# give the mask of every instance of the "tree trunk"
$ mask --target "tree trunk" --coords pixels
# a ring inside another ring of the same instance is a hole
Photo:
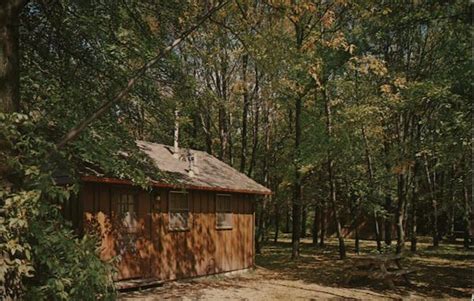
[[[438,247],[439,245],[438,222],[438,206],[435,194],[435,183],[436,179],[434,177],[434,172],[430,172],[428,164],[428,159],[425,157],[424,163],[425,167],[425,171],[428,184],[429,191],[429,195],[431,200],[432,210],[433,210],[432,215],[432,233],[433,247]],[[431,174],[433,174],[433,179],[431,175]]]
[[[405,212],[406,192],[405,194],[406,186],[406,177],[403,173],[398,176],[398,202],[396,218],[397,224],[397,242],[396,253],[399,254],[403,252],[405,240],[405,236],[403,224]]]
[[[387,246],[391,245],[392,241],[392,209],[391,211],[392,205],[392,199],[390,194],[388,193],[385,198],[385,209],[387,213],[386,212],[387,215],[385,219],[384,230],[384,239]]]
[[[351,193],[350,200],[350,213],[352,217],[351,227],[351,231],[354,231],[354,252],[359,255],[360,248],[359,229],[359,203],[357,199],[357,196],[353,193]]]
[[[375,236],[377,247],[377,251],[380,252],[382,251],[382,247],[381,240],[379,224],[378,219],[377,212],[375,208],[373,213],[374,219],[374,228]]]
[[[359,230],[359,225],[356,220],[355,224],[354,225],[354,251],[358,256],[360,252],[360,247]]]
[[[419,167],[418,166],[419,162],[416,162],[415,165],[414,170],[413,181],[411,209],[411,223],[410,221],[411,227],[411,239],[410,248],[411,252],[416,252],[417,250],[417,217],[418,195],[418,185],[417,172]]]
[[[257,233],[255,237],[255,245],[256,253],[259,254],[261,253],[261,249],[263,241],[264,241],[265,225],[265,219],[266,203],[266,198],[265,196],[261,203],[261,207],[260,210],[257,214]]]
[[[247,124],[248,118],[249,98],[249,94],[247,90],[247,74],[248,54],[244,54],[242,58],[242,79],[245,86],[244,89],[243,100],[242,123],[242,140],[241,144],[242,148],[241,150],[240,171],[245,173],[245,167],[247,159]]]
[[[285,233],[290,233],[290,218],[291,220],[290,212],[290,208],[287,207],[286,210],[286,218],[285,229]]]
[[[0,112],[7,113],[18,112],[20,109],[20,78],[19,45],[19,14],[26,1],[4,1],[0,6]]]
[[[329,148],[327,154],[327,167],[330,193],[329,197],[333,211],[333,217],[336,223],[336,231],[339,243],[339,253],[340,259],[344,259],[346,257],[346,253],[344,239],[342,235],[342,227],[340,221],[337,207],[336,184],[334,173],[334,162],[332,156],[331,147],[331,143],[329,143]],[[323,96],[325,105],[326,119],[326,128],[329,142],[331,141],[332,135],[332,116],[331,105],[327,96],[325,88],[323,91]]]
[[[275,244],[278,240],[280,224],[280,211],[279,206],[275,201],[275,227],[274,240]]]
[[[269,124],[269,117],[268,110],[265,110],[266,113],[264,118],[265,122],[265,140],[264,159],[262,160],[263,164],[262,168],[263,172],[263,183],[266,187],[270,187],[269,168],[268,159],[270,155],[270,147]],[[272,199],[271,195],[263,197],[262,206],[262,211],[260,219],[261,221],[260,229],[261,233],[260,238],[261,236],[261,244],[266,240],[266,232],[267,218],[269,215],[266,210],[267,204],[271,204]]]
[[[301,205],[302,201],[301,196],[301,175],[299,171],[299,164],[301,136],[301,119],[302,101],[301,97],[297,97],[295,105],[295,139],[294,152],[295,158],[293,190],[293,204],[292,215],[293,219],[292,240],[292,259],[299,258],[299,251],[301,228]]]
[[[206,143],[206,150],[209,154],[213,155],[212,143],[211,126],[211,115],[209,111],[207,111],[205,117],[205,126],[204,124],[205,129]]]
[[[372,157],[364,125],[361,129],[362,134],[364,143],[366,158],[367,169],[369,178],[369,184],[370,186],[369,197],[372,202],[374,199],[374,170],[372,161]],[[378,221],[377,212],[375,208],[373,213],[374,219],[374,225],[375,237],[377,245],[377,249],[380,253],[382,249],[381,244],[380,231]],[[358,240],[356,249],[358,254]],[[357,234],[357,241],[358,239],[358,231]]]
[[[390,246],[392,242],[392,218],[393,220],[392,213],[392,197],[390,191],[390,186],[388,183],[385,188],[386,192],[385,197],[385,206],[384,206],[386,213],[385,221],[384,226],[384,238],[386,245]],[[385,162],[384,164],[386,173],[391,175],[391,167],[389,161],[389,146],[388,141],[384,141],[383,146],[384,153],[385,157]]]
[[[320,247],[324,247],[325,245],[326,227],[327,217],[326,219],[327,209],[327,204],[325,199],[323,197],[323,199],[321,202],[321,215],[320,222],[321,226],[320,241]]]
[[[452,204],[449,209],[448,225],[447,234],[448,238],[452,239],[454,237],[455,225],[455,207],[453,203],[454,203],[454,195],[451,199],[451,202]]]
[[[247,173],[250,177],[252,175],[253,169],[256,163],[257,152],[257,148],[259,143],[259,138],[258,134],[259,130],[259,119],[260,119],[259,115],[261,102],[259,96],[259,73],[257,67],[255,67],[255,74],[256,78],[255,80],[254,107],[254,120],[253,135],[252,150],[249,168]]]
[[[456,167],[452,166],[451,171],[451,179],[449,183],[450,203],[448,216],[447,231],[447,235],[450,240],[454,237],[455,225],[455,197],[454,180],[456,175],[455,174],[455,168]]]
[[[354,250],[357,255],[359,255],[360,251],[360,247],[359,232],[358,225],[356,225],[355,228],[355,248]]]
[[[468,180],[464,179],[463,189],[464,201],[464,208],[465,206],[464,213],[464,248],[469,249],[471,242],[471,218],[470,220],[471,212],[472,208],[471,208],[469,200],[469,194],[467,186]]]
[[[319,208],[319,204],[315,204],[314,213],[313,226],[312,233],[313,245],[316,246],[317,246],[318,242],[319,226],[320,219],[319,216],[320,211]]]
[[[307,234],[306,231],[307,233],[307,206],[304,202],[302,208],[302,214],[301,231],[301,238],[306,238]]]
[[[346,253],[344,239],[342,235],[342,227],[340,222],[339,215],[337,207],[336,191],[334,175],[333,174],[333,163],[332,159],[328,159],[328,169],[330,185],[330,196],[331,204],[333,211],[333,217],[336,223],[336,230],[337,236],[339,243],[339,253],[340,259],[344,259],[346,257]]]
[[[200,100],[200,110],[201,110],[199,114],[201,122],[202,129],[205,135],[205,142],[206,150],[209,154],[213,155],[212,138],[212,132],[211,134],[212,124],[211,113],[209,109],[210,103],[208,99],[206,99],[205,102],[202,100]],[[212,86],[210,82],[210,75],[206,72],[205,81],[206,85],[209,90],[211,90]]]
[[[411,243],[410,248],[411,252],[416,252],[417,250],[417,201],[415,196],[413,196],[412,205],[411,227]]]

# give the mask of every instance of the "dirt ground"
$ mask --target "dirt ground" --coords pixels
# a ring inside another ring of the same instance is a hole
[[[161,300],[166,299],[179,300],[290,300],[343,299],[358,299],[362,300],[373,299],[424,299],[428,298],[445,299],[468,299],[474,291],[474,251],[465,251],[460,244],[443,244],[437,249],[430,248],[428,242],[420,241],[417,255],[407,255],[403,262],[404,267],[420,269],[417,273],[410,276],[411,284],[407,284],[401,280],[396,282],[396,290],[390,290],[384,284],[363,278],[346,285],[347,269],[350,265],[350,260],[337,260],[337,240],[330,240],[325,248],[313,248],[308,240],[303,240],[300,259],[292,262],[289,257],[291,245],[288,239],[278,243],[268,243],[257,257],[257,268],[252,271],[233,275],[205,277],[191,280],[168,282],[157,288],[120,294],[119,300]],[[370,252],[375,248],[372,241],[362,241],[362,251]],[[353,241],[347,241],[348,249],[352,249]],[[348,252],[349,259],[357,257],[354,253]]]

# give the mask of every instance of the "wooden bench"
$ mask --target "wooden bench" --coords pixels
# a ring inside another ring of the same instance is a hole
[[[372,279],[382,281],[392,289],[396,287],[392,281],[397,278],[403,277],[406,283],[410,284],[408,275],[416,272],[419,269],[407,269],[403,268],[400,262],[403,257],[399,254],[396,255],[386,255],[364,256],[356,257],[351,260],[351,265],[347,270],[348,275],[345,283],[349,283],[354,277],[363,277]]]

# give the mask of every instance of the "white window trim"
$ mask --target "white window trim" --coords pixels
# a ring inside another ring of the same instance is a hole
[[[230,199],[230,203],[232,204],[232,195],[230,194],[216,194],[215,199],[215,211],[216,225],[216,229],[219,230],[232,230],[233,228],[233,218],[232,205],[231,206],[230,212],[219,212],[217,211],[217,207],[218,197],[220,196],[229,197]],[[219,214],[220,213],[230,213],[232,217],[231,225],[229,226],[219,226],[217,220],[217,214]]]
[[[186,191],[169,191],[168,196],[168,230],[171,231],[175,232],[184,231],[189,231],[190,229],[190,220],[189,222],[190,214],[190,206],[189,193]],[[186,197],[187,203],[187,211],[188,215],[187,226],[183,228],[177,228],[171,227],[170,218],[170,212],[171,214],[170,206],[171,198],[171,194],[185,194],[188,196]]]

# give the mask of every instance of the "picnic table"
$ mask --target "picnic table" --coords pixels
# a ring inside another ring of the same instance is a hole
[[[381,281],[388,285],[391,289],[395,288],[393,280],[396,278],[403,277],[407,284],[410,284],[408,275],[417,271],[416,269],[407,269],[402,267],[401,261],[404,257],[400,254],[392,255],[394,254],[387,255],[382,254],[378,255],[373,255],[359,256],[352,259],[351,265],[349,268],[347,282],[350,282],[356,276],[369,278]]]

